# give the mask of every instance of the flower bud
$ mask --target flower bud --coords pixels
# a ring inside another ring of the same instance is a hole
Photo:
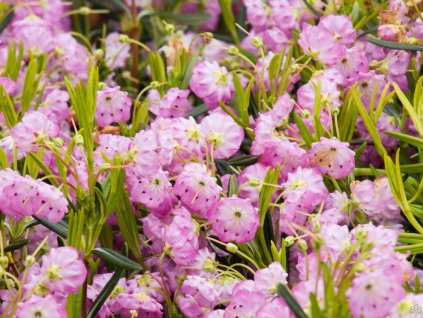
[[[298,249],[303,252],[306,252],[308,248],[306,241],[303,239],[299,239],[297,243]]]
[[[239,54],[239,49],[234,46],[229,46],[228,51],[227,50],[228,54],[232,55],[236,55],[235,56]]]
[[[227,243],[226,245],[226,249],[231,253],[237,253],[238,251],[238,246],[233,243]]]
[[[293,245],[295,241],[294,237],[292,236],[287,236],[284,240],[286,247],[289,247]]]
[[[153,89],[155,89],[159,87],[160,85],[161,84],[157,81],[153,81],[150,83],[150,87]]]
[[[248,185],[251,186],[256,187],[260,186],[261,183],[259,179],[255,178],[250,178],[248,181]]]
[[[94,51],[94,56],[96,59],[100,59],[103,58],[104,54],[104,50],[100,49],[98,49]]]
[[[83,146],[84,144],[84,139],[82,135],[78,134],[77,134],[74,136],[75,144],[79,146]]]
[[[172,24],[167,23],[166,21],[161,21],[163,22],[165,31],[170,34],[173,34],[175,30],[175,26]]]
[[[28,255],[25,260],[25,267],[27,268],[31,266],[35,263],[35,257],[31,255]]]
[[[88,15],[92,12],[91,11],[89,7],[87,7],[83,6],[85,7],[80,7],[78,11],[80,13],[78,14],[84,15]]]
[[[254,38],[253,36],[252,42],[253,46],[257,48],[258,49],[262,48],[263,46],[263,41],[261,37],[257,36],[255,36]]]
[[[101,90],[105,88],[106,86],[106,84],[102,82],[99,82],[98,85],[98,89]]]
[[[6,269],[9,263],[9,260],[7,256],[0,256],[0,268]]]
[[[127,43],[129,42],[129,38],[128,36],[124,34],[120,34],[119,37],[119,42],[123,43]]]

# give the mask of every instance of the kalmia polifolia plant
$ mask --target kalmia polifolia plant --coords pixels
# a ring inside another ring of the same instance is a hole
[[[255,0],[160,1],[111,0],[105,1],[8,1],[0,4],[0,317],[116,317],[263,318],[274,317],[353,318],[416,317],[423,314],[421,279],[423,266],[423,147],[422,0],[345,1]]]

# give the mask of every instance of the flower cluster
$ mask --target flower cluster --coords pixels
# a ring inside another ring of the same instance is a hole
[[[423,237],[422,74],[423,2],[394,0],[353,3],[346,1],[263,0],[179,2],[157,0],[83,1],[84,6],[60,0],[44,1],[6,1],[0,5],[0,313],[1,317],[186,317],[190,318],[283,317],[409,317],[422,309]]]

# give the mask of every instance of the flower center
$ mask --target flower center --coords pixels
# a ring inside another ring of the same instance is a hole
[[[214,73],[216,81],[216,84],[223,85],[227,85],[227,74],[221,71],[218,71]]]

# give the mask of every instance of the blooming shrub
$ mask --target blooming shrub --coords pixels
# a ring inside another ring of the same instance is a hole
[[[76,317],[301,318],[402,318],[423,316],[423,91],[423,1],[368,1],[272,0],[139,1],[131,0],[79,1],[7,0],[0,3],[0,317]]]

